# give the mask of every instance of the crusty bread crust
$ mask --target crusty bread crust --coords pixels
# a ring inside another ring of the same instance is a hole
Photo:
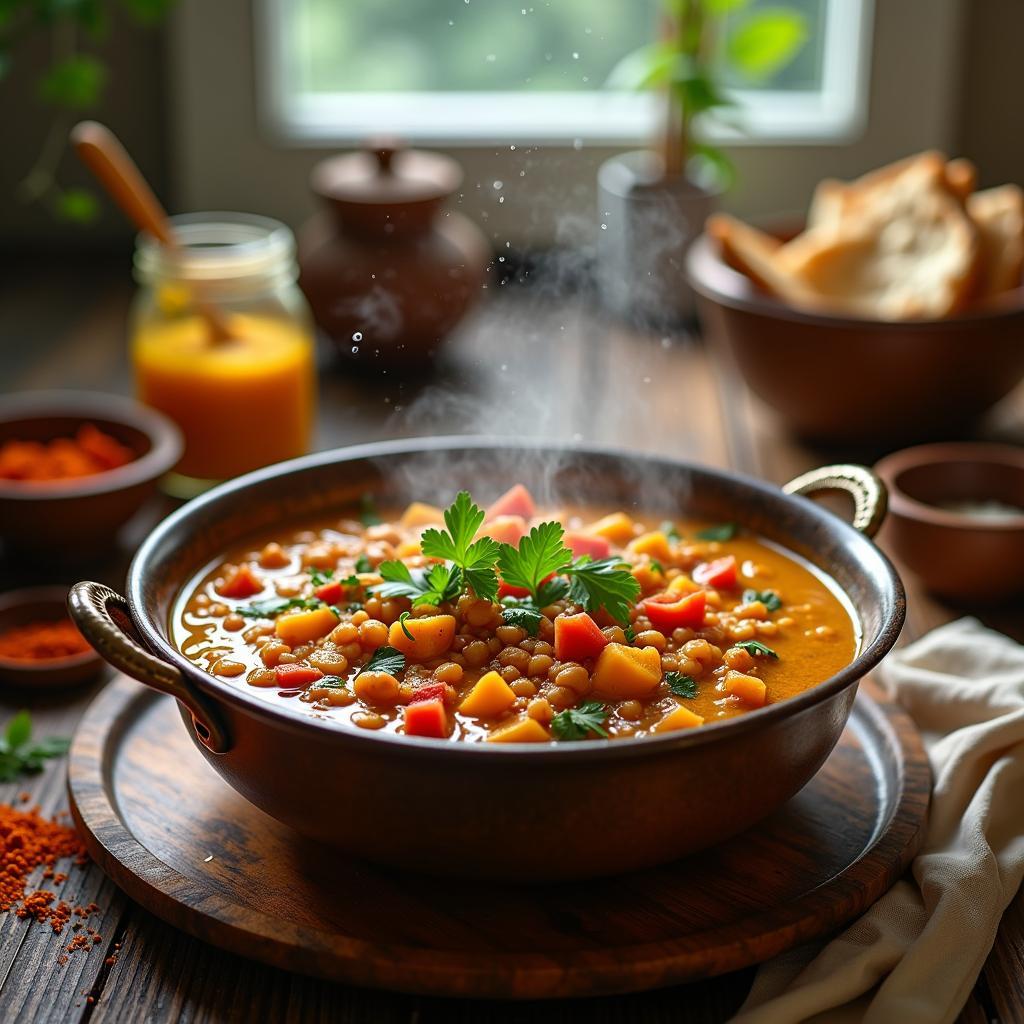
[[[1024,268],[1024,193],[1018,185],[1009,184],[972,194],[967,201],[967,213],[978,228],[982,257],[982,270],[978,290],[979,299],[984,300],[1021,285]]]

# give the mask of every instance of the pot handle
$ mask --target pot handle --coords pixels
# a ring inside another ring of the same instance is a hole
[[[887,512],[888,497],[885,485],[873,471],[865,467],[852,464],[836,464],[817,468],[794,478],[781,488],[788,495],[810,495],[820,492],[845,492],[853,498],[854,503],[853,528],[871,538],[877,533]]]
[[[68,596],[68,606],[71,617],[80,631],[101,656],[118,670],[154,689],[173,696],[191,713],[194,730],[199,741],[213,753],[225,753],[231,745],[217,715],[204,697],[195,691],[178,668],[152,655],[134,639],[134,629],[127,600],[105,585],[93,582],[80,582],[73,586]]]

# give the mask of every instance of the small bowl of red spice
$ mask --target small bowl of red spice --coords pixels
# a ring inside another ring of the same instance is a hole
[[[66,609],[67,588],[60,586],[48,586],[10,591],[0,595],[0,683],[29,688],[56,688],[84,683],[96,677],[102,666],[102,660],[72,623]]]
[[[7,552],[47,559],[92,553],[112,545],[121,527],[134,515],[182,455],[181,433],[165,416],[122,396],[76,391],[23,392],[0,399],[0,537]]]

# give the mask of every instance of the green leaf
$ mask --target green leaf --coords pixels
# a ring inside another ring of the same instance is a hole
[[[643,46],[626,55],[613,67],[606,80],[606,86],[611,89],[622,90],[638,90],[656,88],[679,80],[689,68],[689,61],[672,42],[663,41]]]
[[[506,543],[500,545],[497,560],[503,581],[509,585],[527,589],[535,598],[539,598],[539,588],[546,577],[567,567],[572,562],[572,552],[563,545],[564,530],[560,522],[548,521],[533,527],[529,534],[521,538],[517,549]]]
[[[348,680],[335,675],[327,675],[317,680],[311,686],[312,688],[345,689],[348,685]]]
[[[664,576],[664,569],[660,561],[651,557],[649,564],[651,570]]]
[[[506,625],[516,626],[522,628],[531,636],[537,636],[542,616],[538,608],[527,605],[518,605],[504,608],[502,613],[503,621]]]
[[[80,54],[60,60],[48,70],[39,83],[39,92],[42,99],[50,103],[75,110],[82,110],[93,106],[99,99],[108,74],[102,61],[92,55]]]
[[[122,0],[123,6],[140,22],[151,25],[160,21],[173,7],[177,0]]]
[[[698,694],[698,686],[695,680],[690,676],[673,671],[665,673],[664,680],[669,686],[672,693],[679,697],[690,699],[695,698]]]
[[[55,200],[55,212],[58,218],[68,222],[80,224],[89,224],[94,222],[99,216],[100,207],[98,199],[94,193],[84,188],[72,187],[61,191]]]
[[[716,16],[723,15],[740,10],[750,5],[751,0],[701,0],[703,6],[709,15]]]
[[[679,79],[674,85],[681,105],[691,118],[718,107],[735,106],[735,101],[722,93],[710,78],[702,73],[695,73]]]
[[[356,561],[354,567],[356,573],[373,573],[373,567],[368,557],[364,554],[359,556]]]
[[[309,566],[308,571],[311,583],[315,587],[320,587],[331,581],[334,577],[335,571],[332,569],[322,569],[315,566]]]
[[[782,602],[779,596],[776,592],[771,590],[761,591],[754,589],[748,589],[743,592],[743,603],[761,602],[769,612],[777,611],[782,606]]]
[[[321,607],[323,603],[319,598],[292,598],[288,599],[267,599],[236,608],[235,612],[246,618],[273,618],[285,611],[292,609],[311,610]]]
[[[636,638],[636,633],[634,627],[632,625],[625,627],[624,632],[627,642],[631,644],[635,642]]]
[[[780,656],[771,648],[757,640],[747,640],[738,642],[734,646],[744,650],[754,656],[766,656],[777,660]]]
[[[404,670],[406,661],[404,654],[392,647],[386,645],[376,649],[369,660],[356,674],[356,677],[366,671],[377,671],[389,674],[396,677]]]
[[[399,617],[399,623],[402,631],[409,640],[415,641],[415,636],[408,628],[406,624],[406,620],[411,617],[411,613],[408,611],[403,611]]]
[[[724,523],[705,528],[697,532],[696,537],[703,540],[724,542],[733,539],[736,535],[738,531],[738,526],[734,523]]]
[[[804,44],[808,33],[806,19],[796,10],[781,8],[762,8],[750,13],[729,36],[726,50],[729,60],[743,75],[752,80],[764,80],[789,63]]]
[[[570,579],[570,598],[581,605],[590,613],[603,609],[618,623],[629,624],[629,608],[640,594],[640,585],[629,569],[624,567],[620,557],[614,557],[592,562],[585,557],[578,560],[564,570]]]
[[[485,520],[485,512],[474,503],[468,492],[462,490],[443,514],[448,532],[432,529],[425,530],[421,538],[421,551],[427,557],[449,560],[462,571],[463,582],[480,598],[493,601],[497,596],[498,581],[494,568],[500,546],[490,536],[473,540]]]
[[[539,585],[536,598],[537,605],[542,608],[564,598],[568,595],[570,587],[569,581],[563,577],[557,576]]]
[[[359,517],[364,527],[381,524],[382,520],[378,513],[375,500],[373,495],[367,492],[362,495],[360,499],[360,508]]]
[[[607,714],[606,708],[598,702],[591,701],[582,703],[578,707],[565,709],[554,716],[551,722],[551,732],[556,739],[566,741],[585,740],[591,732],[607,739],[608,733],[603,727]]]
[[[428,569],[419,568],[412,570],[401,561],[393,560],[380,563],[378,570],[384,581],[369,588],[369,592],[386,598],[403,597],[411,599],[414,605],[438,605],[455,599],[460,592],[462,583],[460,570],[456,567],[442,563],[435,564]]]
[[[26,710],[21,710],[14,715],[7,724],[4,737],[6,742],[7,752],[14,753],[30,739],[32,732],[32,722],[30,712]]]
[[[690,179],[709,188],[731,189],[735,183],[737,175],[735,164],[727,154],[717,147],[706,143],[691,142],[691,156],[688,169]]]

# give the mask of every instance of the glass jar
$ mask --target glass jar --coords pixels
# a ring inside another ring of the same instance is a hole
[[[232,213],[198,213],[170,218],[179,246],[167,248],[148,235],[139,236],[134,259],[135,277],[140,286],[131,315],[131,353],[138,399],[174,419],[185,435],[185,452],[166,489],[187,498],[211,484],[309,451],[314,420],[316,392],[315,345],[311,315],[298,286],[294,236],[285,225],[265,217]],[[222,341],[211,327],[211,316],[227,327],[228,338]]]

